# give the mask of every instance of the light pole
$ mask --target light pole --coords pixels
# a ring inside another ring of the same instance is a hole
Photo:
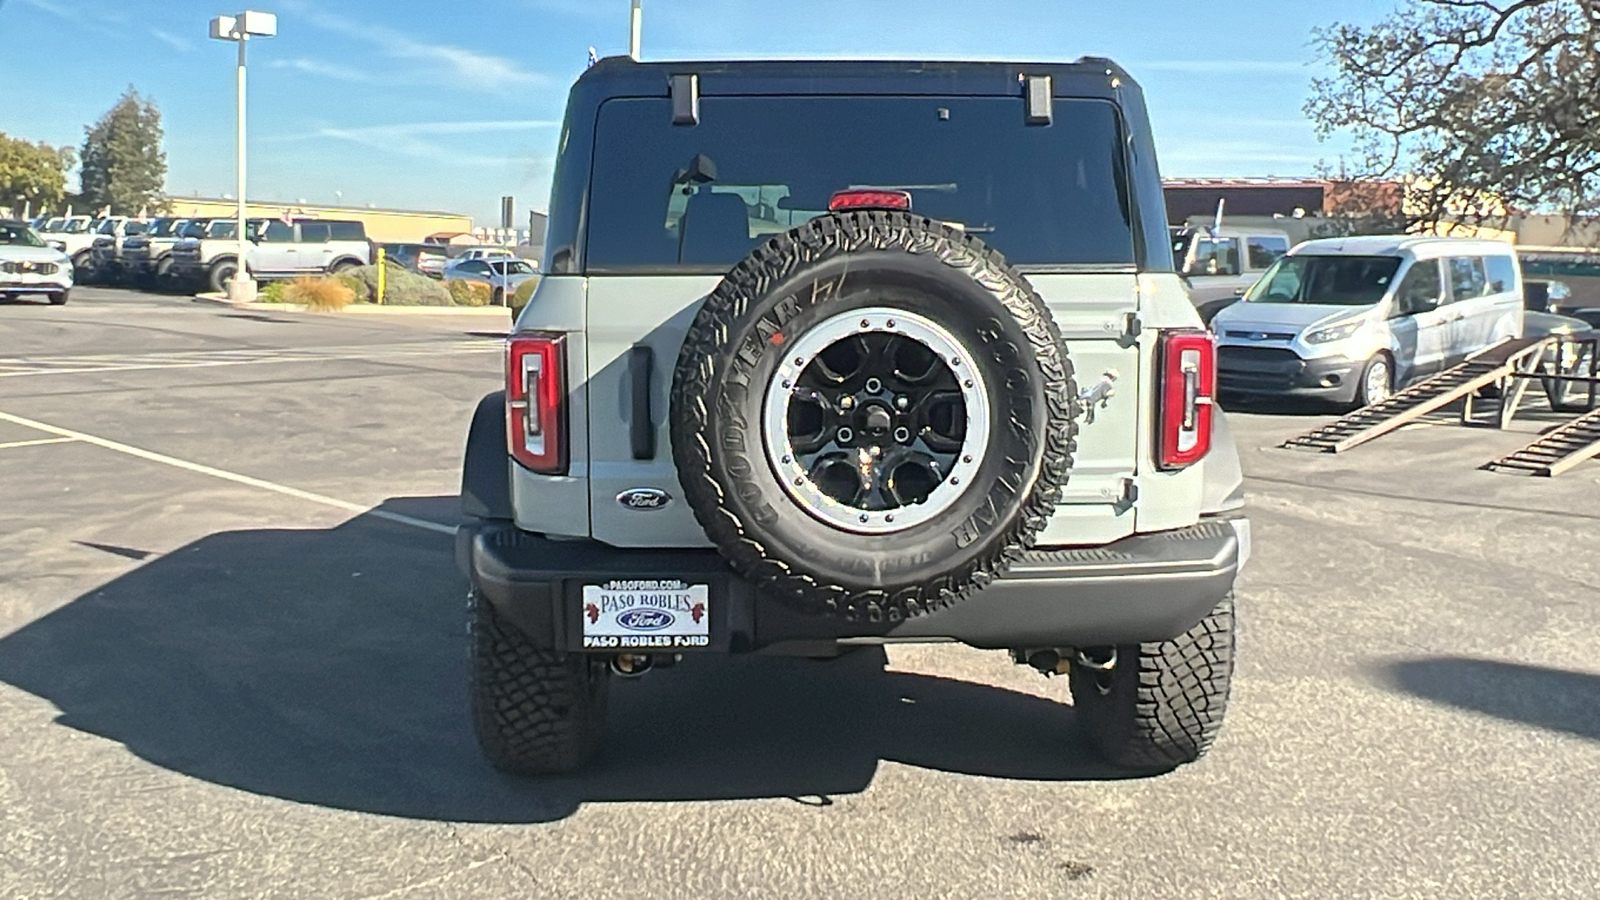
[[[236,232],[238,246],[236,271],[228,286],[229,298],[237,303],[255,300],[256,286],[247,269],[246,137],[246,45],[251,37],[271,37],[277,34],[277,19],[275,14],[253,11],[246,11],[233,16],[219,16],[210,21],[210,37],[237,43],[237,158],[238,202]]]
[[[642,10],[642,0],[632,0],[630,16],[630,33],[629,54],[633,61],[640,62],[641,54]]]

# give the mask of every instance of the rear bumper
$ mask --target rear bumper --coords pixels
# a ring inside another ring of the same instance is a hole
[[[583,641],[579,599],[583,585],[630,579],[671,579],[711,585],[711,650],[827,655],[852,644],[954,641],[985,649],[1104,646],[1171,639],[1194,626],[1228,594],[1250,551],[1249,521],[1242,517],[1208,518],[1186,529],[1131,537],[1097,549],[1030,551],[989,587],[944,610],[897,623],[849,622],[800,614],[759,592],[729,569],[713,550],[625,550],[594,542],[555,541],[519,530],[505,522],[483,522],[462,527],[458,533],[457,561],[483,596],[540,648],[578,652]]]

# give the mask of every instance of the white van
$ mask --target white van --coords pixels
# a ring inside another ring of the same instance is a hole
[[[1402,235],[1315,240],[1300,244],[1270,268],[1240,302],[1221,311],[1211,325],[1219,340],[1219,381],[1223,393],[1316,397],[1359,406],[1382,401],[1397,387],[1455,364],[1472,353],[1523,334],[1522,276],[1513,246],[1499,241],[1406,236]]]

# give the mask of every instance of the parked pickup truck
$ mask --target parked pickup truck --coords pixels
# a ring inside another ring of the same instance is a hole
[[[255,219],[247,221],[247,269],[255,279],[268,281],[343,271],[372,262],[373,249],[366,237],[363,224],[357,221],[308,219]],[[225,291],[238,266],[238,246],[232,220],[212,220],[203,237],[181,240],[172,252],[174,276],[190,283],[198,282],[215,292]]]

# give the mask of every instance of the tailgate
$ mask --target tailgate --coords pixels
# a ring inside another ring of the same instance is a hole
[[[590,506],[593,537],[615,546],[642,547],[691,546],[710,546],[683,497],[672,462],[667,409],[672,375],[681,343],[704,297],[720,283],[720,275],[592,277],[589,287],[586,349]],[[1134,512],[1127,498],[1136,472],[1139,424],[1138,406],[1139,350],[1125,338],[1129,317],[1138,311],[1136,275],[1064,274],[1028,276],[1048,303],[1067,342],[1081,395],[1104,384],[1092,416],[1081,419],[1075,465],[1060,507],[1039,542],[1044,546],[1103,544],[1134,532]],[[632,432],[635,409],[635,368],[644,364],[635,347],[649,348],[649,408],[654,441],[654,458],[636,459]],[[666,491],[673,499],[664,506],[645,510],[625,506],[618,497],[641,487]]]

